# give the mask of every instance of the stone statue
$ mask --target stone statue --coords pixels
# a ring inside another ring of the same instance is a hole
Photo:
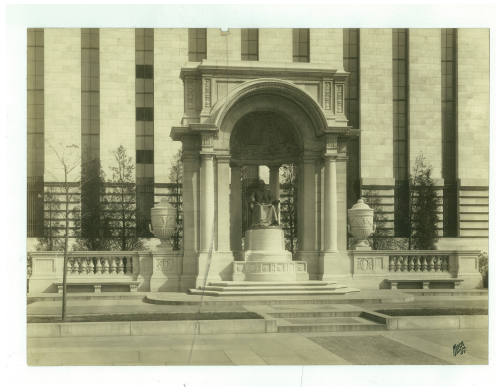
[[[272,200],[274,199],[270,191],[266,189],[265,184],[263,180],[259,180],[256,186],[250,194],[249,202],[250,228],[258,228],[274,226],[279,226],[280,222],[279,215],[279,200]]]

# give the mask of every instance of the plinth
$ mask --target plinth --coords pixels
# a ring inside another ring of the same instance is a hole
[[[308,280],[307,266],[307,262],[292,260],[292,254],[285,249],[284,232],[280,227],[270,227],[250,229],[246,231],[245,242],[244,262],[243,267],[244,280],[249,281],[297,281]]]

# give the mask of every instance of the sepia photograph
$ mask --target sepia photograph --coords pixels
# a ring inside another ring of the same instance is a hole
[[[489,273],[491,77],[492,39],[491,18],[485,24],[446,20],[441,24],[389,23],[315,23],[313,16],[299,23],[270,23],[271,18],[233,23],[224,15],[218,24],[190,18],[188,9],[181,24],[150,18],[150,23],[78,21],[67,26],[57,14],[48,20],[31,17],[17,30],[25,83],[22,133],[25,172],[17,170],[25,188],[25,252],[20,264],[25,284],[25,363],[28,367],[163,366],[172,370],[217,367],[286,365],[311,368],[320,365],[337,372],[340,365],[441,365],[491,365]]]

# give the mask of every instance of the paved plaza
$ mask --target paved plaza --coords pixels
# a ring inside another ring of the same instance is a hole
[[[397,365],[488,364],[488,330],[484,328],[465,329],[365,330],[304,332],[300,330],[292,333],[252,333],[193,335],[188,333],[157,336],[90,336],[28,337],[28,364],[33,365],[349,365]],[[487,295],[427,296],[415,295],[411,302],[389,301],[387,296],[384,302],[361,302],[354,305],[346,304],[241,304],[229,303],[225,305],[156,305],[145,303],[142,297],[131,297],[127,299],[98,299],[86,300],[70,298],[68,312],[69,316],[127,314],[216,312],[235,312],[250,311],[265,315],[281,313],[284,317],[280,322],[284,325],[296,325],[297,319],[285,315],[295,313],[313,315],[308,319],[303,319],[302,324],[319,325],[332,322],[332,317],[320,316],[326,312],[340,309],[344,312],[360,308],[366,311],[376,311],[382,309],[456,308],[487,309],[488,299]],[[28,317],[59,315],[61,302],[57,301],[38,301],[28,305]],[[353,325],[370,325],[369,320],[354,316],[336,317],[335,323]],[[465,352],[454,354],[453,347],[461,342],[465,343]],[[396,300],[409,293],[396,292],[392,294]],[[362,294],[353,294],[352,302],[356,300]],[[367,297],[371,294],[365,292],[362,297]]]

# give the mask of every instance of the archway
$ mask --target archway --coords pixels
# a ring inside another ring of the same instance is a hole
[[[240,167],[241,177],[241,184],[231,184],[231,188],[241,187],[241,204],[234,200],[230,207],[232,216],[241,215],[241,232],[243,237],[250,224],[250,219],[248,207],[250,195],[258,180],[264,181],[274,200],[280,201],[279,208],[280,224],[285,233],[286,249],[293,253],[296,247],[297,231],[297,186],[296,169],[303,150],[303,144],[299,133],[291,122],[282,115],[269,111],[256,111],[244,115],[236,124],[231,134],[230,143],[231,166]],[[235,243],[240,240],[238,238],[234,238]],[[279,181],[282,176],[285,181]]]
[[[298,249],[296,259],[306,262],[311,279],[329,279],[333,270],[338,269],[334,264],[338,257],[338,244],[346,243],[345,200],[345,151],[342,146],[341,134],[346,130],[334,128],[335,118],[329,113],[314,98],[291,82],[274,79],[256,79],[241,84],[227,95],[222,95],[212,107],[209,99],[203,98],[203,109],[200,113],[199,122],[193,120],[184,126],[173,129],[174,139],[183,141],[184,179],[184,211],[185,237],[183,270],[195,273],[197,287],[203,279],[216,280],[233,280],[242,257],[242,200],[241,173],[242,167],[263,164],[270,166],[293,162],[297,165],[298,177],[297,195]],[[269,186],[276,186],[277,174],[273,174]]]

